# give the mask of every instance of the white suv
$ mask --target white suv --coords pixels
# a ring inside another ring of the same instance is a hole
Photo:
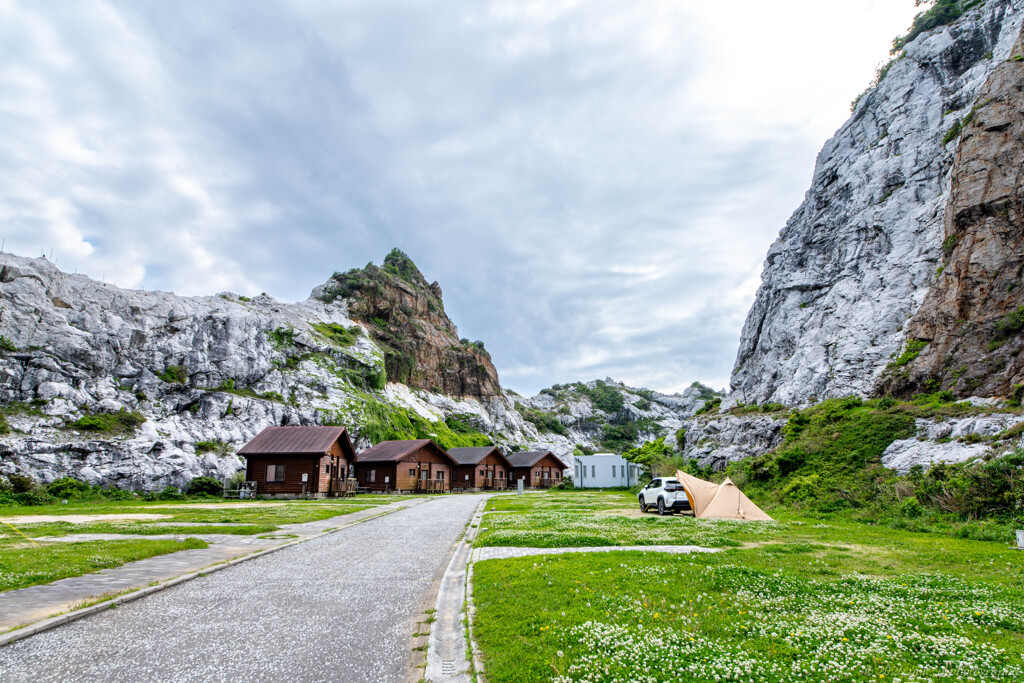
[[[673,477],[659,477],[654,479],[639,492],[638,496],[641,512],[646,512],[651,506],[656,506],[660,515],[665,515],[677,512],[691,511],[689,499],[682,485]]]

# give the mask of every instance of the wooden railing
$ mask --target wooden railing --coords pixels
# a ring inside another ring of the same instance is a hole
[[[416,490],[423,492],[447,492],[449,488],[447,480],[418,479],[416,482]]]

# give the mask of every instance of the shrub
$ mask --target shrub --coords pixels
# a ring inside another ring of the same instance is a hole
[[[222,455],[227,455],[231,450],[230,444],[219,440],[212,440],[208,441],[200,441],[195,443],[195,450],[196,454],[203,454],[212,452]]]
[[[705,401],[701,408],[696,411],[695,416],[713,412],[718,410],[721,405],[722,401],[721,397],[715,397]]]
[[[167,383],[187,384],[189,378],[187,370],[183,365],[170,365],[162,372],[156,374],[158,378]]]
[[[650,467],[655,465],[669,454],[670,449],[664,442],[666,438],[662,437],[654,441],[647,442],[641,446],[627,451],[622,454],[624,459],[643,466]]]
[[[91,490],[88,484],[69,477],[64,477],[55,480],[46,486],[47,493],[57,498],[65,499],[78,497]]]
[[[887,365],[886,370],[893,370],[904,366],[910,363],[917,358],[927,345],[927,341],[912,339],[906,341],[903,352],[900,355]]]
[[[616,389],[599,380],[595,384],[594,388],[587,391],[590,399],[595,408],[597,408],[608,414],[613,414],[618,412],[623,408],[624,400],[620,392]]]
[[[206,476],[201,476],[192,479],[187,486],[186,493],[189,495],[202,495],[223,496],[223,484],[218,480],[214,478]]]
[[[158,500],[183,500],[185,497],[183,493],[177,488],[172,486],[167,486],[155,495]]]
[[[56,499],[46,494],[35,491],[28,491],[20,493],[13,494],[14,501],[18,504],[28,506],[36,506],[47,505],[55,503]]]
[[[945,238],[942,244],[942,248],[944,255],[948,258],[953,254],[958,242],[958,237],[955,233]]]
[[[15,494],[23,493],[31,491],[36,487],[36,480],[30,476],[14,474],[16,475],[8,475],[7,478],[11,491]]]
[[[925,510],[916,497],[912,496],[905,499],[897,506],[897,512],[902,516],[912,518],[920,517]]]
[[[113,434],[122,433],[130,434],[135,432],[146,420],[145,416],[138,412],[123,410],[117,413],[106,413],[87,415],[67,424],[67,428],[84,431]]]
[[[1024,329],[1024,304],[996,323],[996,331],[997,337],[1005,338],[1013,335]]]
[[[274,330],[267,333],[268,338],[276,349],[280,350],[284,350],[293,346],[295,338],[295,330],[290,326],[286,328],[279,327]]]
[[[890,53],[897,54],[908,44],[922,33],[938,27],[949,24],[958,18],[967,10],[979,4],[985,0],[916,0],[916,5],[931,4],[931,8],[917,15],[907,33],[894,39]]]
[[[325,323],[322,322],[310,324],[314,331],[326,341],[336,346],[345,347],[351,346],[354,344],[361,333],[361,328],[357,326],[353,326],[346,328],[336,323]]]
[[[788,502],[801,502],[814,500],[818,497],[820,489],[820,477],[816,474],[795,477],[782,489],[781,496],[782,500]]]
[[[100,490],[100,495],[110,500],[132,500],[138,497],[136,493],[115,487]]]
[[[14,344],[8,337],[0,335],[0,351],[9,352],[16,352],[18,349]]]
[[[0,435],[9,434],[11,430],[10,425],[8,421],[5,413],[0,412]]]

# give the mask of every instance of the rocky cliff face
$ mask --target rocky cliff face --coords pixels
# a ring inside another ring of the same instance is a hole
[[[906,47],[876,87],[860,100],[852,116],[820,152],[810,191],[769,251],[757,296],[744,327],[732,380],[736,398],[746,402],[777,401],[792,405],[845,394],[867,394],[892,387],[891,379],[920,352],[920,359],[899,387],[915,386],[932,377],[961,393],[998,393],[1019,379],[1019,364],[1009,360],[1016,342],[997,354],[987,348],[994,328],[1017,303],[1016,280],[1020,278],[1020,220],[1016,202],[1019,171],[1024,155],[1020,146],[1018,41],[1024,16],[1024,0],[990,0],[953,23],[920,36]],[[973,118],[962,135],[946,135],[967,118]],[[907,341],[928,340],[927,352]]]
[[[94,483],[149,489],[182,484],[201,474],[227,478],[242,466],[234,451],[266,426],[316,424],[329,420],[347,425],[361,448],[369,444],[361,432],[370,414],[403,409],[433,423],[454,415],[502,443],[528,443],[538,435],[503,394],[469,397],[411,389],[404,384],[385,381],[385,350],[375,343],[364,326],[350,318],[345,300],[326,301],[316,298],[288,305],[266,296],[249,299],[228,293],[205,297],[181,297],[168,293],[125,290],[58,270],[49,261],[1,254],[0,259],[0,427],[0,474],[28,473],[45,482],[66,474]],[[121,417],[144,423],[137,429],[117,429]],[[469,380],[458,386],[485,386]]]
[[[680,394],[669,395],[645,389],[632,388],[610,379],[553,386],[528,399],[520,398],[515,401],[519,412],[539,430],[529,447],[549,449],[571,465],[573,455],[600,452],[620,453],[649,441],[663,438],[675,449],[678,437],[684,437],[686,422],[710,400],[721,399],[721,393],[696,383]]]
[[[907,340],[921,351],[909,356],[906,364],[885,374],[879,390],[902,395],[923,390],[945,389],[959,395],[1008,395],[1015,384],[1024,383],[1024,339],[1018,334],[1024,327],[1024,291],[1021,278],[1024,271],[1024,191],[1021,175],[1024,170],[1024,60],[1024,45],[1019,38],[1008,60],[997,64],[978,94],[970,110],[948,135],[960,138],[951,174],[951,187],[943,221],[943,258],[937,280],[906,327]]]
[[[489,399],[502,394],[496,369],[482,343],[459,338],[457,329],[445,313],[441,289],[437,282],[429,284],[408,256],[396,248],[385,259],[381,268],[370,264],[365,268],[335,274],[329,282],[314,291],[314,296],[324,301],[347,300],[350,316],[364,325],[374,340],[384,351],[388,378],[411,387],[448,395]]]

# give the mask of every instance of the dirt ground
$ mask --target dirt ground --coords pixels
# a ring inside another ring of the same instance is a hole
[[[154,520],[168,518],[172,515],[164,514],[134,513],[127,513],[123,514],[67,515],[28,515],[0,518],[0,522],[11,524],[66,522],[78,524],[96,522]]]

